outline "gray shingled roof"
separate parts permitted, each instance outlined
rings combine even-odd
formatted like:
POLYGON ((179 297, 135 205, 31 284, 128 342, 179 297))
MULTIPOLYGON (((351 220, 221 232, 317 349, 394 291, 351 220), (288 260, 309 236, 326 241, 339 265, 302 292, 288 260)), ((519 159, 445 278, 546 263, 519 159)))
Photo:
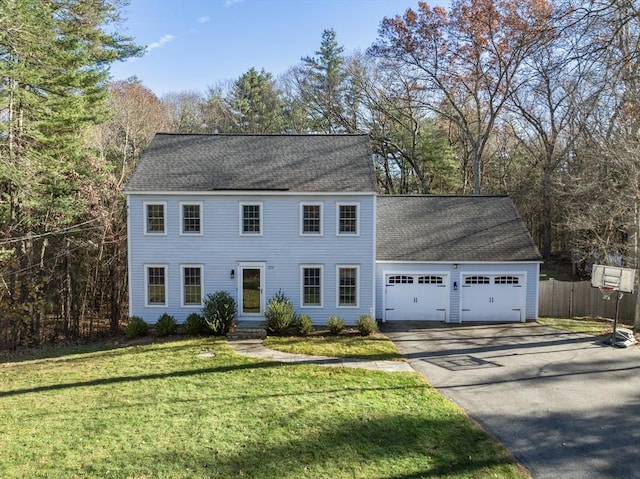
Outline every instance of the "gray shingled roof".
POLYGON ((541 256, 510 198, 505 196, 378 196, 377 209, 377 259, 393 261, 540 261, 541 256))
POLYGON ((367 135, 209 135, 157 134, 143 154, 125 190, 129 192, 158 191, 269 190, 277 190, 303 192, 376 192, 376 181, 370 144, 367 135))

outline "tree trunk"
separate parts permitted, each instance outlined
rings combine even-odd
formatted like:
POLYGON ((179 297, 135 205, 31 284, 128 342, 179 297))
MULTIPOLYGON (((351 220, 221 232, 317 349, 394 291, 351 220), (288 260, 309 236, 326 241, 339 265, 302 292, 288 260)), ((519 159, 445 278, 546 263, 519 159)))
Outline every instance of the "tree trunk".
POLYGON ((551 253, 552 231, 552 217, 551 194, 551 179, 552 171, 549 158, 548 157, 543 168, 542 189, 542 249, 541 253, 544 259, 546 260, 550 259, 551 253))
POLYGON ((474 194, 478 195, 481 194, 481 155, 477 148, 474 145, 473 152, 473 172, 474 180, 474 194))

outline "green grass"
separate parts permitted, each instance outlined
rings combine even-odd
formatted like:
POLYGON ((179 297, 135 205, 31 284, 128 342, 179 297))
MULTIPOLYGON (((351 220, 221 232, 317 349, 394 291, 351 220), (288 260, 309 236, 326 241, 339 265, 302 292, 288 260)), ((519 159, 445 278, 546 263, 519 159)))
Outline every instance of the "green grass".
POLYGON ((610 321, 602 320, 574 319, 562 318, 556 318, 544 317, 537 320, 541 324, 559 329, 575 332, 590 334, 596 336, 601 336, 611 332, 612 324, 610 321))
POLYGON ((419 375, 297 365, 282 365, 242 357, 233 352, 223 340, 197 339, 92 351, 57 350, 55 357, 0 363, 0 475, 4 478, 304 478, 524 478, 529 476, 511 460, 509 454, 471 421, 464 412, 437 393, 419 375), (203 349, 214 353, 214 357, 199 357, 203 349))
POLYGON ((269 336, 264 341, 264 345, 269 348, 290 353, 326 356, 344 358, 359 358, 375 360, 402 360, 403 356, 398 351, 394 344, 383 335, 375 334, 370 336, 364 337, 357 335, 345 335, 333 336, 329 335, 301 337, 289 337, 269 336))

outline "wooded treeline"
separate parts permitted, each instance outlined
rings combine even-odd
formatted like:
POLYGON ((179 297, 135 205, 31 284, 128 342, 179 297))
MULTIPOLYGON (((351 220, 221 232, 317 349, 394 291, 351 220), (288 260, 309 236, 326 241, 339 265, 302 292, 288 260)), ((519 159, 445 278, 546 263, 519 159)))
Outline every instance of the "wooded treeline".
POLYGON ((115 332, 127 314, 126 209, 121 191, 142 152, 156 131, 187 133, 368 133, 374 150, 380 193, 510 194, 546 259, 565 259, 579 269, 594 261, 638 268, 640 81, 637 70, 640 35, 640 3, 630 0, 454 0, 448 10, 422 2, 397 17, 381 19, 378 41, 365 52, 345 52, 334 30, 322 31, 318 48, 278 77, 254 67, 237 79, 214 85, 203 91, 176 91, 159 98, 136 79, 109 82, 109 64, 145 52, 133 39, 116 34, 124 0, 4 0, 0 8, 0 347, 13 347, 59 336, 95 335, 101 319, 115 332))

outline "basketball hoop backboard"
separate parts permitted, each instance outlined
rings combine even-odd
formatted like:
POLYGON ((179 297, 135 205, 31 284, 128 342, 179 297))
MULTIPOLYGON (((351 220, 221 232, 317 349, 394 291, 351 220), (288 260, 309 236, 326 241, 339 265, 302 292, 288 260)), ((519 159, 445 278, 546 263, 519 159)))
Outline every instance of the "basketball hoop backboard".
POLYGON ((634 291, 635 271, 634 269, 594 264, 592 270, 591 285, 602 290, 611 290, 626 293, 631 293, 634 291))

